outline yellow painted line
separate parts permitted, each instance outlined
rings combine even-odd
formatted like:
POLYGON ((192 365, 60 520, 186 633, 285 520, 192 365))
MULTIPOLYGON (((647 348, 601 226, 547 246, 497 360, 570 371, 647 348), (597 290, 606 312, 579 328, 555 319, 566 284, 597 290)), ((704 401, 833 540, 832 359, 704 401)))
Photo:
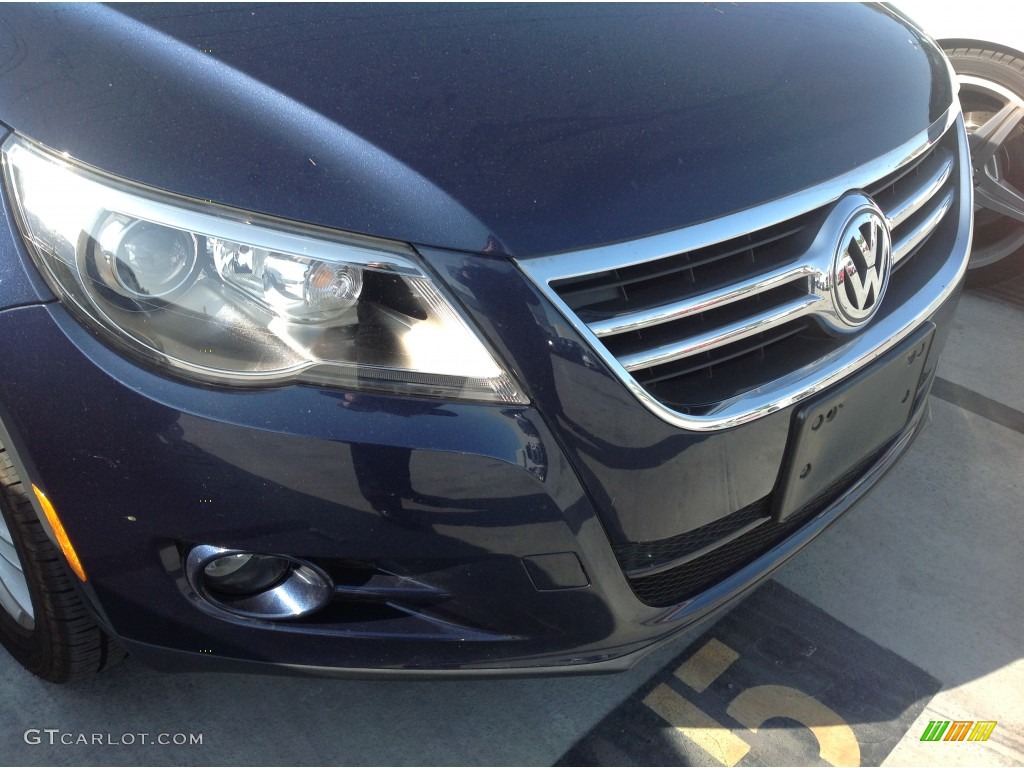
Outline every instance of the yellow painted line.
POLYGON ((703 692, 733 663, 739 658, 739 654, 717 639, 712 638, 698 651, 678 668, 674 673, 676 677, 698 693, 703 692))
POLYGON ((788 686, 765 685, 750 688, 741 692, 728 707, 727 713, 755 733, 769 719, 783 717, 798 721, 811 731, 819 743, 820 757, 833 766, 859 766, 861 756, 858 742, 852 728, 834 711, 809 695, 788 686))
POLYGON ((670 724, 680 733, 701 747, 722 764, 728 766, 735 766, 749 750, 751 746, 666 685, 661 684, 644 698, 644 704, 670 724))

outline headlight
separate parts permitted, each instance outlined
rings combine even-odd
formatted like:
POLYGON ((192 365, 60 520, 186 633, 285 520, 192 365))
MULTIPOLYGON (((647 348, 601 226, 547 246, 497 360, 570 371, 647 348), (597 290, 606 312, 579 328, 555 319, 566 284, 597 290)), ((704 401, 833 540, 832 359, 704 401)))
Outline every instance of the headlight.
POLYGON ((33 258, 67 306, 102 335, 187 378, 236 386, 272 385, 297 381, 391 392, 513 403, 526 402, 515 383, 405 244, 299 226, 156 192, 79 166, 15 135, 3 145, 4 176, 15 203, 20 228, 33 258))

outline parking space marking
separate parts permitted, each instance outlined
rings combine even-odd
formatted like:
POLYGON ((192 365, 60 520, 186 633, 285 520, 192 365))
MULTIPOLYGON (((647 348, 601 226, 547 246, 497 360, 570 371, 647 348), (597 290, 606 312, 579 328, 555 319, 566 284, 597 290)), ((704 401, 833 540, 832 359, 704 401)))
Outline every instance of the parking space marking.
POLYGON ((814 698, 789 686, 765 685, 743 690, 728 707, 727 713, 755 733, 771 718, 786 718, 799 722, 810 730, 819 743, 819 757, 834 766, 859 766, 861 762, 860 748, 853 730, 837 713, 814 698))
MULTIPOLYGON (((755 734, 771 718, 785 718, 798 722, 809 729, 819 744, 819 757, 833 766, 860 766, 860 748, 853 730, 837 713, 813 697, 789 686, 763 685, 742 690, 725 710, 731 717, 755 734)), ((681 733, 703 748, 722 765, 734 766, 750 751, 750 746, 744 739, 709 716, 666 684, 661 683, 643 699, 644 704, 681 733)), ((739 654, 713 636, 692 656, 675 670, 674 676, 698 693, 703 692, 731 665, 740 658, 739 654)))
POLYGON ((936 397, 956 406, 1024 435, 1024 413, 1016 409, 980 394, 972 390, 942 378, 936 377, 932 386, 931 394, 936 397))
POLYGON ((941 685, 939 681, 903 658, 868 639, 778 583, 769 581, 699 637, 686 651, 583 736, 556 764, 563 765, 696 765, 707 766, 802 765, 879 765, 902 739, 918 740, 921 732, 907 733, 941 685))
POLYGON ((708 752, 719 764, 726 766, 735 766, 751 748, 748 744, 665 684, 660 684, 644 698, 644 704, 675 728, 679 733, 688 738, 708 752))
POLYGON ((702 692, 730 666, 739 656, 736 652, 716 639, 712 638, 697 651, 697 653, 677 668, 675 676, 698 693, 702 692))

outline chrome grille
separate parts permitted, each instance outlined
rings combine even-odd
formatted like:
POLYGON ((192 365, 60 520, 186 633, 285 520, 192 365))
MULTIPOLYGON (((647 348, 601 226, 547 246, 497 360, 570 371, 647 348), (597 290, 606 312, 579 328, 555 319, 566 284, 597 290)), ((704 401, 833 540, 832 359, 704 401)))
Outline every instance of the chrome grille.
POLYGON ((952 241, 935 250, 936 270, 905 278, 900 275, 952 210, 965 185, 962 131, 952 125, 958 111, 953 109, 929 131, 887 157, 821 187, 743 213, 643 241, 519 262, 525 271, 538 282, 645 404, 668 420, 690 428, 717 429, 750 420, 819 390, 824 379, 835 380, 835 352, 866 333, 839 333, 827 317, 835 308, 819 288, 833 253, 815 241, 841 197, 855 191, 867 194, 880 208, 892 230, 894 280, 918 280, 925 293, 943 290, 937 281, 925 288, 941 269, 961 273, 964 264, 944 264, 952 258, 952 241), (691 247, 667 250, 673 239, 691 247))

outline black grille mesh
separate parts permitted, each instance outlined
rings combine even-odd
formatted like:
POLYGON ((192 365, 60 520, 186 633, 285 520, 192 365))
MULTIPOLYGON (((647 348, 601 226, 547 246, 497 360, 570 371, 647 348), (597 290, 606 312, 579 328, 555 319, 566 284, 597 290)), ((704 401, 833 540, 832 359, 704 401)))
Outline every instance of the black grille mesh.
POLYGON ((668 538, 650 542, 638 542, 619 545, 615 545, 615 553, 621 567, 625 571, 662 564, 690 554, 713 544, 760 518, 765 518, 770 514, 769 497, 765 497, 733 513, 694 530, 668 538))
MULTIPOLYGON (((827 507, 884 453, 882 449, 861 462, 839 477, 812 501, 780 523, 770 521, 704 555, 676 568, 652 575, 629 579, 630 586, 641 601, 651 606, 662 607, 677 604, 699 594, 751 562, 785 539, 827 507)), ((740 516, 747 518, 746 522, 766 514, 770 507, 771 497, 767 496, 719 521, 686 534, 646 544, 633 544, 620 547, 616 552, 624 569, 659 560, 663 562, 696 550, 708 544, 711 528, 721 537, 728 534, 721 532, 723 524, 740 516), (653 553, 649 559, 646 552, 653 553)), ((739 526, 733 521, 733 530, 739 526)))

